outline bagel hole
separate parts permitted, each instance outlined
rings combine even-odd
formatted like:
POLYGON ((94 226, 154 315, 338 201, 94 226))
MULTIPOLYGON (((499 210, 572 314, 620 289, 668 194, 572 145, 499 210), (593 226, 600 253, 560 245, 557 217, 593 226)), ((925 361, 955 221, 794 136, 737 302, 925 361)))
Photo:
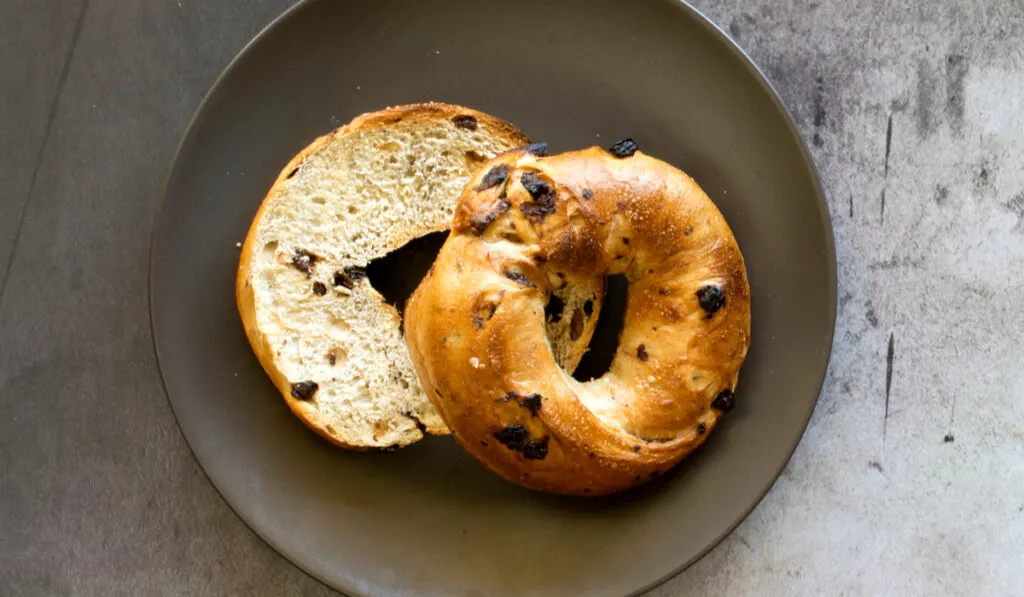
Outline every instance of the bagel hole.
POLYGON ((576 380, 585 382, 602 376, 608 371, 617 351, 620 336, 623 326, 628 294, 629 281, 625 275, 618 274, 606 277, 606 287, 603 305, 600 312, 595 330, 585 353, 573 375, 576 380))
MULTIPOLYGON (((404 313, 405 304, 435 260, 448 235, 448 230, 431 233, 413 240, 392 252, 370 262, 366 268, 366 273, 372 287, 383 296, 385 301, 395 307, 401 317, 404 313)), ((404 329, 400 322, 400 332, 404 329)))

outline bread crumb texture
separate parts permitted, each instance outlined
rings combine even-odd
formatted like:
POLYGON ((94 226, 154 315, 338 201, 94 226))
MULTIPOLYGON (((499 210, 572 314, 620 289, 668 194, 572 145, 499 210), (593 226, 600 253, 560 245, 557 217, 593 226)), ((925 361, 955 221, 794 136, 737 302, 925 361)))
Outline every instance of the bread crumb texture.
POLYGON ((471 110, 437 103, 391 109, 364 116, 315 142, 287 166, 265 200, 248 236, 240 270, 239 306, 257 356, 293 410, 308 425, 337 444, 354 449, 405 445, 421 438, 424 432, 447 433, 446 427, 422 391, 400 331, 400 314, 374 289, 365 274, 365 265, 423 235, 448 228, 461 190, 483 162, 529 140, 506 123, 471 110), (303 381, 317 384, 316 393, 307 399, 297 399, 288 388, 303 381), (466 117, 476 120, 476 127, 465 127, 466 117))

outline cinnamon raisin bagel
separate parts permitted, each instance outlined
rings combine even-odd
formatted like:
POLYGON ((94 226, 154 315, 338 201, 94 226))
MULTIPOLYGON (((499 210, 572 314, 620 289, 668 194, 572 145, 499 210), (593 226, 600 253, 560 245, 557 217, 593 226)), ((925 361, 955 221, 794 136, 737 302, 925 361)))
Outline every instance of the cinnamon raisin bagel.
POLYGON ((452 232, 430 272, 407 303, 404 336, 425 391, 460 444, 495 473, 524 487, 564 494, 602 495, 633 487, 669 469, 700 445, 733 404, 736 382, 750 342, 749 290, 742 254, 725 219, 695 181, 671 165, 643 154, 627 139, 607 151, 595 148, 543 158, 521 150, 496 157, 469 182, 456 208, 452 232), (552 292, 562 284, 587 285, 610 274, 625 274, 629 281, 628 302, 618 348, 608 372, 598 379, 580 383, 558 366, 545 331, 544 308, 552 292), (488 305, 481 322, 481 304, 488 305))

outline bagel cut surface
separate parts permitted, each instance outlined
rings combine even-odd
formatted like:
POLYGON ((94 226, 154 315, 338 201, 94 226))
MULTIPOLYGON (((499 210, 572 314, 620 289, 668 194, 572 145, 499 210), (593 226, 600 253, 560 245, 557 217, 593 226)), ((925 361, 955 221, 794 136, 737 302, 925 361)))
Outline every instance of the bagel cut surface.
POLYGON ((450 104, 428 103, 394 107, 360 116, 348 124, 313 141, 284 167, 255 215, 241 253, 235 295, 245 331, 257 358, 293 413, 310 428, 338 446, 357 450, 394 448, 416 442, 426 433, 447 434, 447 429, 418 384, 400 330, 400 314, 372 285, 366 266, 422 236, 446 229, 463 186, 486 160, 531 140, 507 122, 476 110, 450 104))
POLYGON ((609 152, 597 147, 544 158, 520 150, 497 156, 468 183, 456 209, 452 231, 433 266, 406 305, 404 335, 421 383, 449 429, 466 450, 501 477, 529 488, 563 494, 600 495, 628 489, 663 473, 704 442, 722 414, 732 408, 738 375, 750 343, 750 295, 742 254, 725 219, 696 182, 671 165, 640 153, 631 142, 618 144, 609 152), (624 274, 629 281, 626 312, 617 350, 607 374, 587 382, 576 381, 556 362, 545 327, 545 304, 560 284, 587 286, 612 274, 624 274), (488 316, 482 323, 474 319, 475 304, 488 303, 488 316))

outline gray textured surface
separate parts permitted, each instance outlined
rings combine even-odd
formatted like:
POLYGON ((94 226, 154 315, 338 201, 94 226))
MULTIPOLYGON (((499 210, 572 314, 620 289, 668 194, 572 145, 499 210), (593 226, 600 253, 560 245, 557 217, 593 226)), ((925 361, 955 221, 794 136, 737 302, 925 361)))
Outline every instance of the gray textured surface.
MULTIPOLYGON (((1024 595, 1024 241, 1024 5, 1018 2, 876 0, 861 3, 701 0, 696 4, 740 41, 776 85, 811 145, 830 195, 840 266, 840 306, 835 351, 824 393, 803 441, 782 477, 750 518, 713 553, 651 595, 1024 595)), ((178 432, 160 386, 148 330, 145 257, 160 187, 178 138, 208 85, 245 42, 290 1, 200 3, 193 0, 17 2, 0 7, 0 58, 4 126, 0 186, 0 266, 10 265, 0 309, 0 593, 16 595, 332 594, 265 546, 224 504, 200 471, 178 432)))

